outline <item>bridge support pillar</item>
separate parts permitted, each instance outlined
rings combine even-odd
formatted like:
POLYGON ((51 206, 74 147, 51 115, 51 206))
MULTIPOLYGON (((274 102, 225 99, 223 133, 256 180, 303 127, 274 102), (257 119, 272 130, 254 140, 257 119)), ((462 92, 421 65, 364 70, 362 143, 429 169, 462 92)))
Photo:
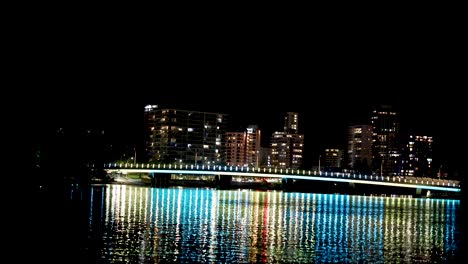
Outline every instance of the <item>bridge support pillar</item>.
POLYGON ((416 188, 416 197, 420 197, 422 192, 423 191, 419 188, 416 188))
POLYGON ((292 189, 292 185, 294 184, 293 180, 288 178, 282 178, 282 190, 285 191, 290 191, 292 189))
POLYGON ((170 184, 169 184, 171 176, 171 174, 167 174, 159 173, 161 174, 151 173, 151 186, 154 187, 169 187, 170 184))
POLYGON ((224 189, 229 189, 231 186, 232 180, 232 176, 230 175, 216 175, 215 178, 215 183, 217 187, 217 188, 224 189))
POLYGON ((155 182, 156 184, 155 179, 155 173, 153 172, 150 173, 151 181, 151 187, 155 187, 155 182))

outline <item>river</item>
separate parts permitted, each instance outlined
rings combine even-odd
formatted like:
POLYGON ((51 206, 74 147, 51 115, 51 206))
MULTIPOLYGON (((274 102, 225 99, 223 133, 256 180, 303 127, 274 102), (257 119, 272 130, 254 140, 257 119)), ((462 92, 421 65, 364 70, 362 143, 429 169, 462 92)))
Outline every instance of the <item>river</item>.
POLYGON ((246 190, 221 190, 202 188, 155 188, 125 185, 96 185, 89 191, 88 243, 86 255, 98 263, 157 263, 166 262, 189 263, 262 263, 292 262, 299 263, 435 263, 451 262, 459 257, 461 235, 459 214, 460 200, 357 196, 332 194, 294 193, 275 191, 266 192, 246 190))

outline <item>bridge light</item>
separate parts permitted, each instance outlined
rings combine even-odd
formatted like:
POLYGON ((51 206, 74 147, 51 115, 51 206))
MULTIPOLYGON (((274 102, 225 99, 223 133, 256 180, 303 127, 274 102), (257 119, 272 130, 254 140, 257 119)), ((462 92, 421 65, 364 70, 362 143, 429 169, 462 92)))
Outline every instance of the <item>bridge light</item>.
POLYGON ((160 168, 160 164, 158 164, 158 170, 160 168))
POLYGON ((311 170, 310 171, 309 169, 308 174, 311 175, 311 170))
POLYGON ((156 167, 155 166, 154 162, 152 165, 152 168, 156 167))

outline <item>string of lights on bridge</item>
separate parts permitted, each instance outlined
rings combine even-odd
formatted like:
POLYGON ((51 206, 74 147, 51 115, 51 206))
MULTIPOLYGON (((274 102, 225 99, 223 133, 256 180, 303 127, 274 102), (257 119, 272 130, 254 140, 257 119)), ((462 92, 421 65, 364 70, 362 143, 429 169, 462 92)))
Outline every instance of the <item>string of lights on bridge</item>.
POLYGON ((391 182, 395 182, 411 184, 423 184, 437 186, 460 188, 459 182, 455 181, 439 180, 431 178, 419 179, 408 179, 404 177, 394 176, 387 176, 367 175, 351 173, 337 172, 318 171, 294 169, 270 168, 260 168, 244 166, 209 165, 167 164, 154 164, 144 163, 140 164, 126 163, 110 163, 108 164, 104 164, 104 168, 113 169, 154 169, 177 170, 208 171, 236 172, 243 173, 256 173, 281 174, 309 176, 333 177, 346 179, 356 179, 372 181, 391 182))

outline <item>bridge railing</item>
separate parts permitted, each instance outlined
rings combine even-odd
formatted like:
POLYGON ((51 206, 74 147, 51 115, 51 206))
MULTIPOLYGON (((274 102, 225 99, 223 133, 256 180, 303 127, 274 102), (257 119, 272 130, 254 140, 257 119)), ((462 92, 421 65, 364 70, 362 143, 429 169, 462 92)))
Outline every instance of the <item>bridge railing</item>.
POLYGON ((165 164, 143 163, 139 164, 127 163, 109 163, 104 165, 104 169, 112 169, 116 170, 123 169, 142 169, 177 170, 210 171, 236 172, 243 173, 276 174, 323 177, 331 177, 347 179, 388 182, 408 184, 414 184, 438 186, 447 187, 460 188, 460 182, 455 180, 451 180, 420 177, 396 176, 389 176, 369 175, 357 173, 333 172, 310 170, 290 169, 259 167, 237 166, 215 165, 174 164, 165 164))

